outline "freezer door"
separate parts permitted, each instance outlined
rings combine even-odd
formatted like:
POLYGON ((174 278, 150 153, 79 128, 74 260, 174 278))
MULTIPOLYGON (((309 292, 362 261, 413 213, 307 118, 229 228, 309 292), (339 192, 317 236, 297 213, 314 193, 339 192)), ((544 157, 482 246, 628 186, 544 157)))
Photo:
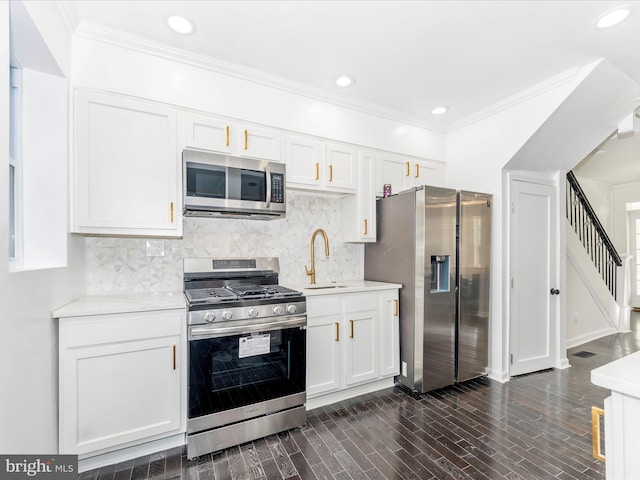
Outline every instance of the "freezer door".
POLYGON ((488 365, 490 290, 492 195, 465 191, 459 191, 458 221, 459 227, 458 272, 458 352, 457 381, 463 381, 485 374, 488 365))
POLYGON ((456 319, 455 315, 456 229, 456 190, 424 186, 424 214, 423 233, 416 238, 422 237, 422 244, 418 247, 424 251, 424 265, 425 277, 424 281, 423 344, 423 356, 422 360, 423 378, 420 390, 424 392, 455 384, 455 333, 456 319))

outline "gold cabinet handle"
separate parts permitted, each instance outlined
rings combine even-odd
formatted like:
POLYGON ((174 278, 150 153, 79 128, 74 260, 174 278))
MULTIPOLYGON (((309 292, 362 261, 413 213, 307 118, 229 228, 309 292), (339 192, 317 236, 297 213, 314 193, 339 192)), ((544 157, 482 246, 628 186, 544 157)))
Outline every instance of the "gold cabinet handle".
POLYGON ((230 126, 226 126, 226 146, 229 147, 230 145, 230 126))
POLYGON ((592 451, 593 457, 597 460, 605 462, 605 456, 601 452, 600 446, 601 442, 600 427, 600 416, 604 417, 604 410, 598 407, 592 406, 592 451))
POLYGON ((367 219, 364 219, 364 235, 367 235, 368 233, 368 223, 367 219))
POLYGON ((319 163, 315 163, 315 180, 319 180, 319 163))
POLYGON ((415 178, 419 178, 420 176, 419 164, 415 164, 416 169, 416 173, 415 178))
POLYGON ((174 223, 174 202, 170 202, 170 223, 174 223))
POLYGON ((333 178, 333 166, 331 165, 329 165, 329 182, 332 182, 333 178))
POLYGON ((338 342, 339 340, 339 322, 335 322, 335 341, 338 342))
POLYGON ((173 370, 176 370, 177 364, 177 348, 175 344, 173 346, 173 370))
POLYGON ((410 176, 410 162, 406 162, 406 176, 410 176))
POLYGON ((245 129, 244 132, 244 150, 248 150, 248 130, 245 129))
POLYGON ((397 299, 395 299, 393 300, 394 304, 394 311, 393 315, 396 316, 400 315, 399 314, 399 300, 397 299))
POLYGON ((350 334, 349 338, 353 339, 354 337, 354 321, 352 320, 350 320, 350 334))

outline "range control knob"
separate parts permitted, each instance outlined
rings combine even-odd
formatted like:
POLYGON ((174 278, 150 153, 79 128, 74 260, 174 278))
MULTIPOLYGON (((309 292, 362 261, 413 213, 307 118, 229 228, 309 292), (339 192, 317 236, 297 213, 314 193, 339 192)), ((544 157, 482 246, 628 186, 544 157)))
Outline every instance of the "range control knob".
POLYGON ((287 306, 287 312, 291 314, 293 314, 297 312, 297 308, 296 305, 292 304, 291 304, 287 306))
POLYGON ((281 305, 275 305, 273 309, 273 313, 276 315, 283 315, 284 313, 284 307, 281 305))
POLYGON ((223 311, 222 316, 223 319, 226 320, 231 320, 233 316, 233 313, 230 311, 223 311))
POLYGON ((254 308, 250 308, 248 311, 248 316, 252 318, 254 318, 258 316, 259 314, 259 312, 254 308))
POLYGON ((214 321, 216 316, 214 312, 209 311, 209 312, 204 313, 204 320, 208 322, 212 322, 214 321))

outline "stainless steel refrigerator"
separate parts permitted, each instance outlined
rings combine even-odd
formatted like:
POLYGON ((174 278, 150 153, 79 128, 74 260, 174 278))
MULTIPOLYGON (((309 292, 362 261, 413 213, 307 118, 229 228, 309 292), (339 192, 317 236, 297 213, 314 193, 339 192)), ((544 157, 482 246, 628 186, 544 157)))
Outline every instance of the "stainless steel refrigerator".
POLYGON ((401 371, 397 381, 416 392, 426 392, 485 374, 488 364, 492 196, 488 194, 425 186, 377 200, 377 242, 365 245, 365 279, 401 283, 400 300, 400 349, 401 371))

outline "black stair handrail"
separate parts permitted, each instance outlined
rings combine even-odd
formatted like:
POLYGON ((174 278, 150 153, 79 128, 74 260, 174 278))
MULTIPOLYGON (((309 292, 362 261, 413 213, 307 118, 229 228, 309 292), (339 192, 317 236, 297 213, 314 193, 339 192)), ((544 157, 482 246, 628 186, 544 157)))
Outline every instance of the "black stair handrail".
POLYGON ((600 272, 602 277, 613 296, 616 297, 616 273, 615 266, 622 266, 622 261, 612 242, 604 229, 574 174, 570 170, 567 174, 567 181, 566 210, 567 218, 578 236, 598 271, 600 272))

